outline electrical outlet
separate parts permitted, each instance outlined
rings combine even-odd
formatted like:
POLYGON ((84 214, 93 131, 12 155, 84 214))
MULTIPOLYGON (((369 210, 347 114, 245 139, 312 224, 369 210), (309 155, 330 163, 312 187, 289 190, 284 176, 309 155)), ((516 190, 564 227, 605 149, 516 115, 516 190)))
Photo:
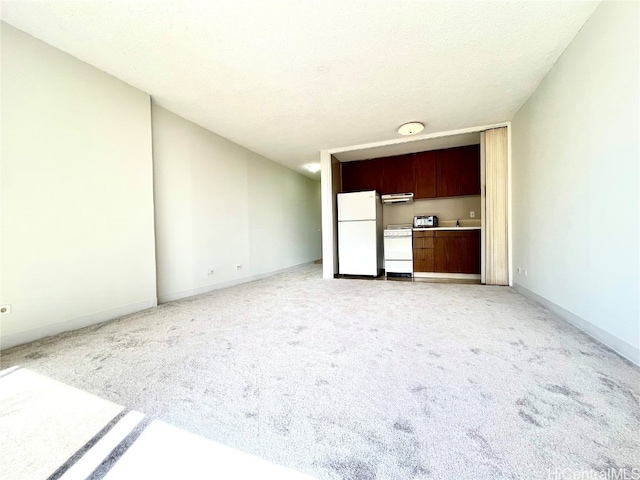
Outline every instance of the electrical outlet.
POLYGON ((470 211, 470 218, 475 218, 475 211, 470 211))
POLYGON ((214 273, 214 269, 210 269, 207 271, 207 275, 213 275, 214 273))
POLYGON ((11 314, 11 304, 7 304, 5 305, 1 305, 0 308, 0 315, 11 314))
POLYGON ((525 268, 523 271, 524 276, 526 277, 528 276, 528 272, 525 268))
POLYGON ((237 264, 236 267, 237 270, 241 270, 242 269, 242 265, 241 264, 237 264))

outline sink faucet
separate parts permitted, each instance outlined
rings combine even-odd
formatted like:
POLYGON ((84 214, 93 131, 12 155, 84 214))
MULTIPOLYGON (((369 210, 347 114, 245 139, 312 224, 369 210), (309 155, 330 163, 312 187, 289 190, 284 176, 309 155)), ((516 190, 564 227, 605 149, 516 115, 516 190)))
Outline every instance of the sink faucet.
POLYGON ((460 223, 458 218, 456 222, 456 227, 460 227, 460 223))

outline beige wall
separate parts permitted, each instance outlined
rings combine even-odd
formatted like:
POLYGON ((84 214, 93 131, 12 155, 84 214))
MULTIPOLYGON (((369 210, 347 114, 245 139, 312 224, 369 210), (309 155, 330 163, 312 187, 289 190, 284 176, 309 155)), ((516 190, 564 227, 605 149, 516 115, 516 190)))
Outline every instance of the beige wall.
POLYGON ((440 223, 452 222, 455 226, 455 220, 460 219, 461 224, 471 224, 470 212, 475 211, 475 222, 479 224, 481 216, 481 196, 475 196, 453 197, 417 200, 410 204, 404 204, 394 205, 386 204, 383 208, 383 220, 385 227, 389 224, 395 224, 412 223, 415 215, 437 215, 440 223))
POLYGON ((640 364, 640 287, 639 133, 639 24, 640 4, 636 2, 602 2, 534 93, 512 120, 513 266, 522 270, 514 275, 514 283, 562 310, 577 325, 640 364))
POLYGON ((2 230, 0 304, 12 304, 12 313, 1 316, 1 341, 4 348, 153 306, 156 302, 154 252, 152 164, 150 116, 150 99, 148 95, 2 22, 1 186, 2 230))
POLYGON ((283 167, 208 131, 154 104, 152 110, 157 251, 158 297, 161 302, 185 297, 229 285, 258 278, 285 268, 313 261, 321 257, 320 183, 283 167))

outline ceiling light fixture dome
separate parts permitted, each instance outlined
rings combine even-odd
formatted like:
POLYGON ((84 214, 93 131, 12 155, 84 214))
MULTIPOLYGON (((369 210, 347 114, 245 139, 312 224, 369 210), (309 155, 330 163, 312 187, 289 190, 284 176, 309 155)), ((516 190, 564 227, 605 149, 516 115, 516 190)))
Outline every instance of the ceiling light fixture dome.
POLYGON ((320 171, 321 167, 320 163, 311 163, 313 164, 308 164, 306 167, 309 172, 314 173, 320 171))
POLYGON ((401 125, 398 129, 398 133, 402 135, 414 135, 424 130, 424 124, 419 122, 411 122, 401 125))

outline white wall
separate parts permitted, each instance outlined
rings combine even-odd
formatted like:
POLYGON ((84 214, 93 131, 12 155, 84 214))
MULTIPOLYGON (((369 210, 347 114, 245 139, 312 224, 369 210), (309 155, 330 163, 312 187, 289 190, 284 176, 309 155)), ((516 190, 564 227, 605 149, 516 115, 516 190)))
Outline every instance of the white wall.
POLYGON ((639 10, 639 2, 602 2, 531 97, 512 120, 514 267, 527 268, 528 276, 515 273, 514 283, 525 293, 530 293, 562 312, 576 324, 634 361, 640 364, 639 263, 639 163, 639 10))
POLYGON ((0 316, 2 348, 7 347, 153 306, 156 302, 154 251, 152 162, 149 96, 98 70, 2 22, 1 188, 2 224, 0 304, 11 304, 13 313, 0 316))
POLYGON ((232 284, 259 278, 289 267, 313 261, 321 257, 320 183, 283 167, 208 131, 154 104, 152 109, 158 286, 158 297, 161 302, 189 296, 232 284), (236 270, 236 265, 243 265, 241 270, 236 270))

